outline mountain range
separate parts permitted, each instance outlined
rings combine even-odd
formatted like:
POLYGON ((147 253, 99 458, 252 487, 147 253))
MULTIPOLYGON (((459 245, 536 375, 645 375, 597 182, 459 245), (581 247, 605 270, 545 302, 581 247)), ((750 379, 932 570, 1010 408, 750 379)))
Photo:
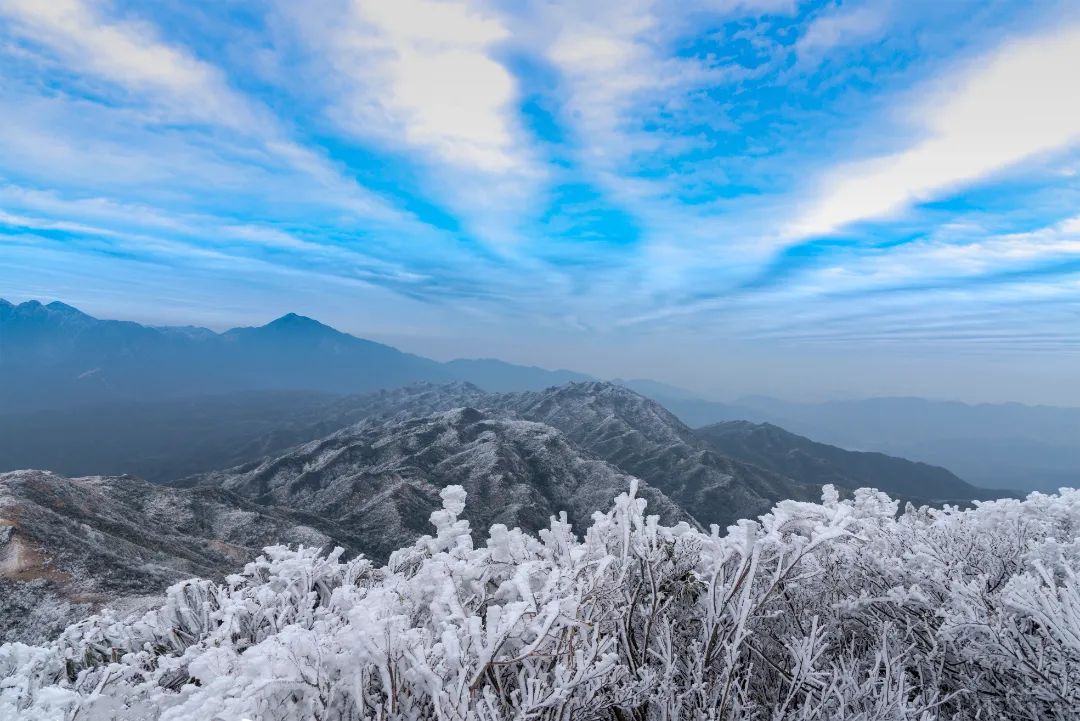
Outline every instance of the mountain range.
MULTIPOLYGON (((478 530, 499 524, 535 532, 561 513, 577 530, 633 483, 662 522, 724 527, 740 518, 757 516, 780 499, 811 499, 821 494, 820 483, 831 482, 846 493, 880 474, 900 496, 933 500, 969 500, 987 495, 941 469, 874 454, 853 454, 770 428, 691 429, 657 403, 617 384, 589 381, 518 393, 489 393, 469 383, 423 384, 345 397, 306 397, 307 414, 276 428, 268 416, 221 458, 241 461, 232 467, 200 472, 162 486, 127 475, 95 475, 71 478, 45 471, 15 471, 0 475, 0 622, 8 639, 45 637, 78 614, 106 604, 128 610, 143 606, 172 582, 194 575, 220 579, 254 557, 263 545, 280 542, 344 548, 348 555, 363 553, 379 560, 429 530, 428 517, 441 506, 439 491, 451 484, 463 485, 471 499, 464 516, 478 530)), ((198 465, 189 458, 180 468, 198 465)))
POLYGON ((179 579, 200 576, 220 579, 256 556, 261 547, 275 543, 300 543, 328 548, 341 545, 349 555, 362 553, 384 561, 390 552, 429 530, 429 516, 442 505, 439 491, 451 484, 463 485, 473 499, 464 517, 479 529, 499 523, 536 532, 562 513, 577 528, 585 528, 590 515, 635 483, 652 511, 669 523, 698 521, 664 493, 575 444, 554 427, 512 416, 508 411, 457 407, 463 399, 507 399, 461 383, 444 386, 422 385, 355 398, 347 413, 365 415, 365 419, 322 438, 235 468, 189 477, 172 486, 149 483, 128 475, 68 478, 45 471, 12 471, 0 477, 0 640, 47 638, 79 615, 106 605, 135 611, 179 579))
POLYGON ((749 396, 730 402, 717 402, 661 391, 649 394, 693 427, 738 420, 772 424, 818 441, 850 449, 879 452, 949 468, 968 481, 986 488, 1054 491, 1063 486, 1074 487, 1080 484, 1080 408, 1024 405, 1019 403, 975 404, 918 398, 890 397, 810 403, 793 402, 762 396, 749 396))
POLYGON ((309 318, 290 313, 262 326, 237 328, 220 333, 197 327, 150 327, 131 322, 97 319, 61 302, 29 301, 16 305, 0 299, 0 407, 9 412, 56 409, 121 400, 154 400, 250 390, 298 390, 351 393, 394 387, 417 381, 442 382, 469 380, 491 390, 524 390, 589 377, 568 371, 553 371, 490 360, 465 359, 444 363, 406 353, 389 346, 343 333, 309 318))
MULTIPOLYGON (((108 605, 126 614, 152 603, 170 583, 193 576, 223 579, 272 543, 304 544, 382 560, 426 532, 446 486, 461 485, 471 498, 463 517, 477 530, 499 525, 536 532, 561 515, 576 530, 632 485, 663 523, 722 527, 768 512, 780 499, 815 500, 828 483, 844 494, 869 486, 916 504, 967 503, 1001 494, 971 485, 942 467, 865 450, 853 451, 822 442, 860 427, 854 449, 917 435, 920 424, 895 403, 875 412, 863 406, 830 406, 830 412, 759 398, 722 405, 648 378, 605 383, 576 372, 516 365, 492 359, 464 359, 441 363, 337 331, 292 313, 263 326, 217 333, 194 327, 157 328, 94 318, 62 303, 0 303, 0 640, 44 640, 76 616, 108 605)), ((984 423, 961 406, 945 419, 981 432, 1012 432, 1008 413, 984 423)), ((1027 419, 1048 441, 1067 442, 1069 414, 1052 419, 1042 410, 1027 419)))
POLYGON ((757 424, 746 421, 729 421, 706 426, 695 431, 715 451, 736 459, 815 486, 830 484, 850 489, 868 487, 884 491, 893 497, 922 502, 959 502, 1000 497, 1001 493, 974 487, 944 468, 875 452, 856 452, 813 441, 768 423, 757 424))
MULTIPOLYGON (((223 467, 250 457, 245 442, 258 437, 266 454, 335 430, 324 410, 337 402, 331 396, 358 394, 420 382, 441 384, 465 381, 491 392, 539 391, 551 386, 596 379, 572 370, 549 370, 491 359, 460 359, 443 363, 342 333, 309 318, 290 313, 263 326, 216 332, 196 327, 149 327, 130 322, 99 320, 61 302, 13 304, 0 299, 0 468, 43 466, 68 473, 85 474, 88 461, 96 473, 133 473, 157 480, 223 467), (185 457, 174 448, 176 438, 202 449, 185 457), (57 446, 48 437, 63 428, 69 441, 57 446)), ((889 454, 948 468, 972 483, 998 489, 1053 490, 1080 480, 1080 409, 1016 404, 969 404, 913 398, 883 398, 803 404, 755 395, 724 403, 702 398, 692 392, 645 378, 616 381, 659 402, 691 428, 737 420, 771 424, 809 438, 848 449, 889 454)))
MULTIPOLYGON (((564 511, 575 528, 584 528, 591 514, 631 486, 630 474, 575 445, 552 426, 464 407, 423 416, 370 420, 297 448, 281 456, 186 480, 182 484, 221 488, 266 505, 303 508, 363 534, 365 553, 381 558, 429 530, 429 514, 441 506, 439 491, 448 485, 462 485, 472 500, 464 515, 475 528, 485 529, 497 523, 536 531, 564 511)), ((653 512, 669 523, 692 519, 678 504, 644 482, 638 488, 653 512)))

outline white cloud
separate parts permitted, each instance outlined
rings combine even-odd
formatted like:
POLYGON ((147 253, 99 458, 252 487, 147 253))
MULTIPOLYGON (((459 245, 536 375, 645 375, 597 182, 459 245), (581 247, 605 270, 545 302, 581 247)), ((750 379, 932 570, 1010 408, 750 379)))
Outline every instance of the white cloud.
MULTIPOLYGON (((410 223, 415 222, 345 176, 320 153, 291 141, 275 117, 262 105, 235 91, 218 68, 196 57, 183 48, 161 41, 154 26, 138 21, 104 17, 96 4, 85 0, 0 0, 0 15, 10 20, 10 30, 47 48, 72 71, 80 75, 99 78, 124 89, 127 99, 150 104, 159 118, 172 122, 197 122, 232 131, 239 144, 254 142, 259 152, 289 167, 325 189, 328 202, 378 222, 410 223)), ((52 158, 57 155, 41 138, 60 129, 41 126, 12 127, 2 130, 5 135, 21 133, 34 136, 34 142, 26 143, 14 137, 14 144, 27 153, 33 150, 52 158)), ((158 159, 139 157, 139 148, 133 147, 123 149, 120 156, 131 168, 123 172, 150 172, 158 159)), ((136 119, 133 113, 127 113, 117 119, 121 124, 136 119)), ((144 124, 153 125, 153 114, 137 117, 144 124)), ((123 106, 97 109, 125 114, 123 106)), ((199 155, 205 152, 200 141, 192 150, 199 155)), ((52 139, 62 147, 66 139, 59 134, 52 139)), ((85 135, 81 141, 93 145, 97 139, 85 135)), ((253 158, 256 164, 265 164, 265 159, 253 158)))
MULTIPOLYGON (((429 279, 426 275, 410 270, 397 262, 388 262, 343 246, 312 242, 273 227, 251 223, 237 224, 221 218, 190 215, 173 217, 161 216, 154 211, 140 206, 118 204, 100 198, 65 200, 54 195, 7 186, 0 186, 0 198, 26 199, 48 210, 70 217, 90 216, 104 222, 98 224, 10 213, 0 209, 0 224, 26 230, 59 231, 79 236, 78 240, 65 240, 71 246, 95 246, 105 244, 144 258, 164 257, 221 261, 233 264, 252 264, 279 272, 320 272, 328 276, 339 276, 400 285, 419 283, 429 279), (284 250, 301 252, 308 264, 298 269, 295 258, 255 257, 243 245, 255 250, 284 250), (170 228, 174 237, 138 231, 116 229, 118 224, 158 226, 170 228)), ((40 244, 33 235, 35 245, 40 244)))
POLYGON ((556 17, 553 23, 560 26, 546 55, 569 83, 566 114, 572 121, 595 159, 621 148, 620 155, 627 150, 625 132, 636 97, 647 90, 656 90, 666 84, 662 72, 663 58, 648 37, 658 23, 648 3, 626 3, 596 17, 573 17, 577 10, 559 9, 572 17, 556 17))
POLYGON ((636 152, 670 150, 674 146, 685 147, 688 139, 667 134, 662 128, 644 129, 645 123, 666 114, 678 115, 685 108, 686 94, 692 90, 717 84, 726 77, 725 73, 696 58, 676 58, 671 47, 685 30, 689 11, 700 8, 687 6, 681 11, 667 12, 651 0, 629 0, 617 2, 602 1, 593 3, 555 3, 545 6, 541 19, 546 35, 542 52, 566 83, 563 116, 578 136, 585 151, 582 160, 596 172, 621 173, 625 162, 636 152))
MULTIPOLYGON (((891 303, 919 306, 921 314, 942 308, 931 298, 934 293, 963 295, 975 306, 984 301, 986 306, 998 295, 1010 303, 1031 300, 1053 288, 1077 299, 1076 274, 1064 265, 1080 259, 1080 216, 1073 216, 1031 231, 992 235, 977 224, 958 222, 941 226, 927 238, 897 246, 852 250, 830 264, 809 268, 796 277, 746 293, 734 292, 689 303, 663 306, 622 319, 618 325, 631 326, 660 321, 673 322, 678 318, 706 319, 721 310, 738 318, 739 332, 753 331, 756 323, 767 336, 769 326, 785 337, 810 314, 819 323, 855 312, 863 319, 870 304, 891 303), (1060 274, 1043 275, 1058 265, 1060 274), (993 282, 972 286, 968 284, 985 279, 993 282), (763 316, 753 314, 761 309, 763 316)), ((972 311, 985 320, 986 308, 972 311)), ((953 313, 952 306, 944 306, 945 315, 953 313)))
MULTIPOLYGON (((646 0, 599 0, 582 4, 557 0, 540 6, 534 19, 536 48, 560 74, 561 119, 575 143, 577 169, 604 194, 605 200, 631 216, 640 232, 639 252, 604 289, 616 283, 627 292, 619 297, 642 299, 651 306, 678 296, 688 286, 687 274, 698 268, 703 253, 742 256, 731 239, 740 237, 757 200, 742 203, 738 218, 716 212, 711 203, 689 206, 679 196, 701 195, 726 182, 726 158, 718 157, 711 161, 686 161, 688 157, 713 155, 716 138, 739 131, 728 114, 735 101, 728 90, 749 74, 765 71, 718 60, 714 53, 680 54, 688 39, 700 37, 703 27, 716 28, 720 20, 792 10, 793 2, 730 2, 722 0, 693 0, 679 5, 646 0), (643 167, 665 171, 641 173, 643 167)), ((718 42, 716 37, 707 36, 706 43, 718 42)), ((746 33, 757 42, 755 31, 746 33)))
POLYGON ((1063 221, 1059 226, 1062 232, 1075 235, 1080 237, 1080 215, 1063 221))
POLYGON ((529 163, 516 117, 517 82, 495 56, 498 46, 510 35, 501 18, 483 5, 469 0, 442 2, 434 0, 354 0, 345 9, 332 4, 313 14, 310 7, 290 9, 306 16, 299 24, 308 32, 307 42, 324 49, 344 92, 342 97, 334 99, 334 119, 350 133, 430 152, 440 161, 489 173, 523 172, 529 163))
POLYGON ((348 139, 409 157, 406 167, 419 169, 418 180, 430 199, 454 212, 463 230, 501 255, 513 254, 521 244, 523 220, 543 199, 543 187, 550 174, 520 116, 520 84, 501 58, 504 44, 514 40, 509 16, 492 3, 479 0, 314 0, 304 4, 281 1, 272 22, 279 28, 281 37, 295 42, 304 62, 300 72, 310 85, 300 91, 322 107, 321 116, 348 139))
POLYGON ((0 0, 0 12, 8 17, 17 32, 47 46, 79 72, 98 76, 130 89, 152 94, 156 102, 166 105, 174 114, 203 119, 240 129, 247 129, 264 120, 239 96, 232 91, 218 69, 180 49, 160 42, 154 28, 144 23, 118 20, 107 21, 98 14, 94 6, 84 0, 0 0))
MULTIPOLYGON (((714 87, 742 76, 746 68, 718 64, 711 53, 689 56, 679 54, 681 40, 700 36, 702 29, 720 19, 790 12, 797 4, 792 0, 694 0, 676 5, 651 0, 596 0, 586 3, 556 0, 545 4, 528 19, 539 26, 540 51, 562 75, 567 85, 565 116, 600 159, 617 162, 637 150, 684 149, 691 140, 663 130, 664 117, 675 125, 691 111, 690 94, 699 89, 714 87)), ((692 116, 696 124, 714 123, 730 127, 724 115, 722 102, 708 103, 701 101, 707 110, 692 116)))
POLYGON ((887 3, 877 3, 858 6, 850 9, 846 6, 834 12, 824 14, 813 20, 796 44, 796 52, 801 62, 816 62, 834 48, 861 41, 878 35, 885 25, 889 10, 887 3))
MULTIPOLYGON (((943 226, 928 238, 894 247, 866 248, 821 267, 810 269, 798 277, 753 295, 754 300, 799 308, 815 317, 815 326, 854 312, 862 321, 875 317, 872 308, 893 304, 918 307, 920 319, 908 319, 913 328, 924 328, 928 316, 941 313, 952 326, 959 311, 955 301, 944 302, 934 295, 949 295, 964 299, 979 322, 991 322, 995 297, 1009 303, 1034 302, 1054 288, 1054 297, 1077 297, 1076 274, 1068 266, 1080 258, 1080 218, 1075 217, 1027 232, 991 235, 977 225, 960 223, 943 226)), ((793 332, 800 321, 774 318, 769 321, 781 335, 793 332)), ((697 306, 694 311, 719 308, 720 299, 697 306)))
POLYGON ((916 105, 911 119, 926 129, 922 139, 901 152, 838 167, 814 184, 827 188, 787 230, 791 239, 833 232, 854 221, 887 216, 960 185, 971 182, 1038 155, 1067 147, 1080 139, 1080 93, 1075 92, 1076 69, 1080 67, 1080 27, 1075 26, 1009 43, 973 64, 965 71, 948 76, 916 105))
POLYGON ((56 230, 66 232, 107 236, 118 235, 113 231, 73 222, 36 218, 13 214, 0 209, 0 225, 5 225, 15 227, 42 230, 56 230))

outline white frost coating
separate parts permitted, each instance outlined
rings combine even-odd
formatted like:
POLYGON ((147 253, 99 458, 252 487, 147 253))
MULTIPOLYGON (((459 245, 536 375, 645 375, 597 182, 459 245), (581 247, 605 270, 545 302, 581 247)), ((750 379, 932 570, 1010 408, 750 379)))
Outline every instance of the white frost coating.
POLYGON ((784 501, 757 522, 742 521, 723 535, 660 525, 631 494, 624 494, 577 539, 563 517, 535 537, 498 525, 476 546, 461 515, 466 494, 454 486, 443 491, 443 509, 431 515, 437 533, 395 553, 387 567, 304 548, 272 547, 221 586, 197 579, 172 586, 165 605, 132 623, 106 613, 71 626, 52 644, 0 646, 0 718, 39 721, 239 719, 278 721, 293 719, 418 721, 430 719, 615 721, 626 720, 910 721, 995 719, 1076 720, 1080 706, 1080 491, 985 503, 972 510, 909 508, 902 514, 884 494, 863 490, 847 501, 827 487, 822 504, 784 501))
POLYGON ((455 517, 459 516, 465 511, 466 492, 462 486, 458 485, 451 485, 443 489, 440 493, 440 497, 443 501, 445 511, 455 517))
POLYGON ((465 510, 466 491, 459 485, 452 485, 443 489, 440 494, 443 501, 443 508, 432 512, 430 516, 430 521, 437 531, 437 535, 434 540, 424 537, 432 553, 449 550, 457 546, 467 549, 471 549, 472 543, 468 521, 457 519, 465 510))

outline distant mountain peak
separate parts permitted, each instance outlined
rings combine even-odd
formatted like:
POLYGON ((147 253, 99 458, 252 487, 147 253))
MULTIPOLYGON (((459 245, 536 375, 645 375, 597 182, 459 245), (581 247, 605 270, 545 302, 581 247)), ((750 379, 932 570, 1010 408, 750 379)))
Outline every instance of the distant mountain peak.
POLYGON ((323 329, 337 332, 332 328, 312 318, 294 313, 290 312, 266 324, 263 328, 302 328, 323 329))
POLYGON ((629 388, 609 381, 597 380, 587 380, 567 383, 548 388, 535 394, 538 398, 546 398, 550 402, 560 403, 573 400, 594 407, 606 407, 633 408, 639 411, 664 417, 665 421, 675 426, 682 427, 681 422, 655 401, 629 388))
POLYGON ((236 390, 281 389, 350 393, 399 388, 415 381, 438 383, 460 381, 474 384, 429 392, 431 396, 459 395, 465 398, 485 392, 543 391, 570 381, 588 380, 593 377, 577 372, 518 365, 496 360, 460 360, 444 363, 405 352, 383 343, 346 333, 306 316, 291 311, 263 325, 238 327, 218 333, 198 327, 148 326, 133 322, 96 319, 63 302, 0 304, 0 321, 5 342, 2 363, 19 365, 19 374, 0 374, 0 407, 19 410, 66 407, 136 397, 147 399, 228 392, 236 390), (90 384, 75 381, 89 369, 101 369, 94 375, 102 382, 90 384))
POLYGON ((405 389, 413 388, 420 390, 426 390, 440 392, 449 395, 477 396, 486 395, 487 392, 480 387, 468 381, 460 380, 444 383, 439 383, 423 382, 412 384, 405 389))
POLYGON ((37 300, 30 300, 18 304, 13 307, 17 315, 25 316, 38 314, 43 310, 44 306, 37 300))
POLYGON ((76 308, 60 301, 52 301, 44 306, 49 310, 57 313, 61 313, 74 316, 87 316, 87 314, 76 308))
POLYGON ((296 335, 312 337, 317 336, 328 337, 347 337, 345 333, 312 318, 294 313, 288 313, 263 325, 255 326, 234 328, 225 332, 225 336, 234 335, 259 336, 271 337, 275 335, 296 335))
POLYGON ((14 304, 4 299, 0 299, 0 307, 7 309, 13 309, 18 313, 24 316, 30 315, 38 316, 44 313, 49 313, 66 316, 88 318, 91 317, 74 307, 59 301, 53 301, 45 305, 37 300, 30 300, 18 304, 14 304))

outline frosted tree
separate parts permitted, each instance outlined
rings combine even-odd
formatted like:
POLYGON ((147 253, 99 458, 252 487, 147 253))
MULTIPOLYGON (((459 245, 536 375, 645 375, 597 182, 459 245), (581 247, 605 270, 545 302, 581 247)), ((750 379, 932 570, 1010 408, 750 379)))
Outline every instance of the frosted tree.
POLYGON ((631 488, 582 530, 557 517, 536 537, 497 525, 478 543, 462 514, 466 501, 463 489, 449 486, 431 519, 435 532, 394 553, 385 566, 311 548, 274 547, 221 584, 195 579, 171 587, 162 606, 136 620, 104 613, 72 625, 49 644, 0 646, 0 719, 288 719, 416 721, 590 720, 629 721, 721 719, 778 720, 1080 719, 1080 492, 981 503, 972 509, 900 508, 883 494, 863 489, 844 501, 828 486, 820 503, 782 502, 760 519, 704 532, 686 525, 662 527, 631 488))

